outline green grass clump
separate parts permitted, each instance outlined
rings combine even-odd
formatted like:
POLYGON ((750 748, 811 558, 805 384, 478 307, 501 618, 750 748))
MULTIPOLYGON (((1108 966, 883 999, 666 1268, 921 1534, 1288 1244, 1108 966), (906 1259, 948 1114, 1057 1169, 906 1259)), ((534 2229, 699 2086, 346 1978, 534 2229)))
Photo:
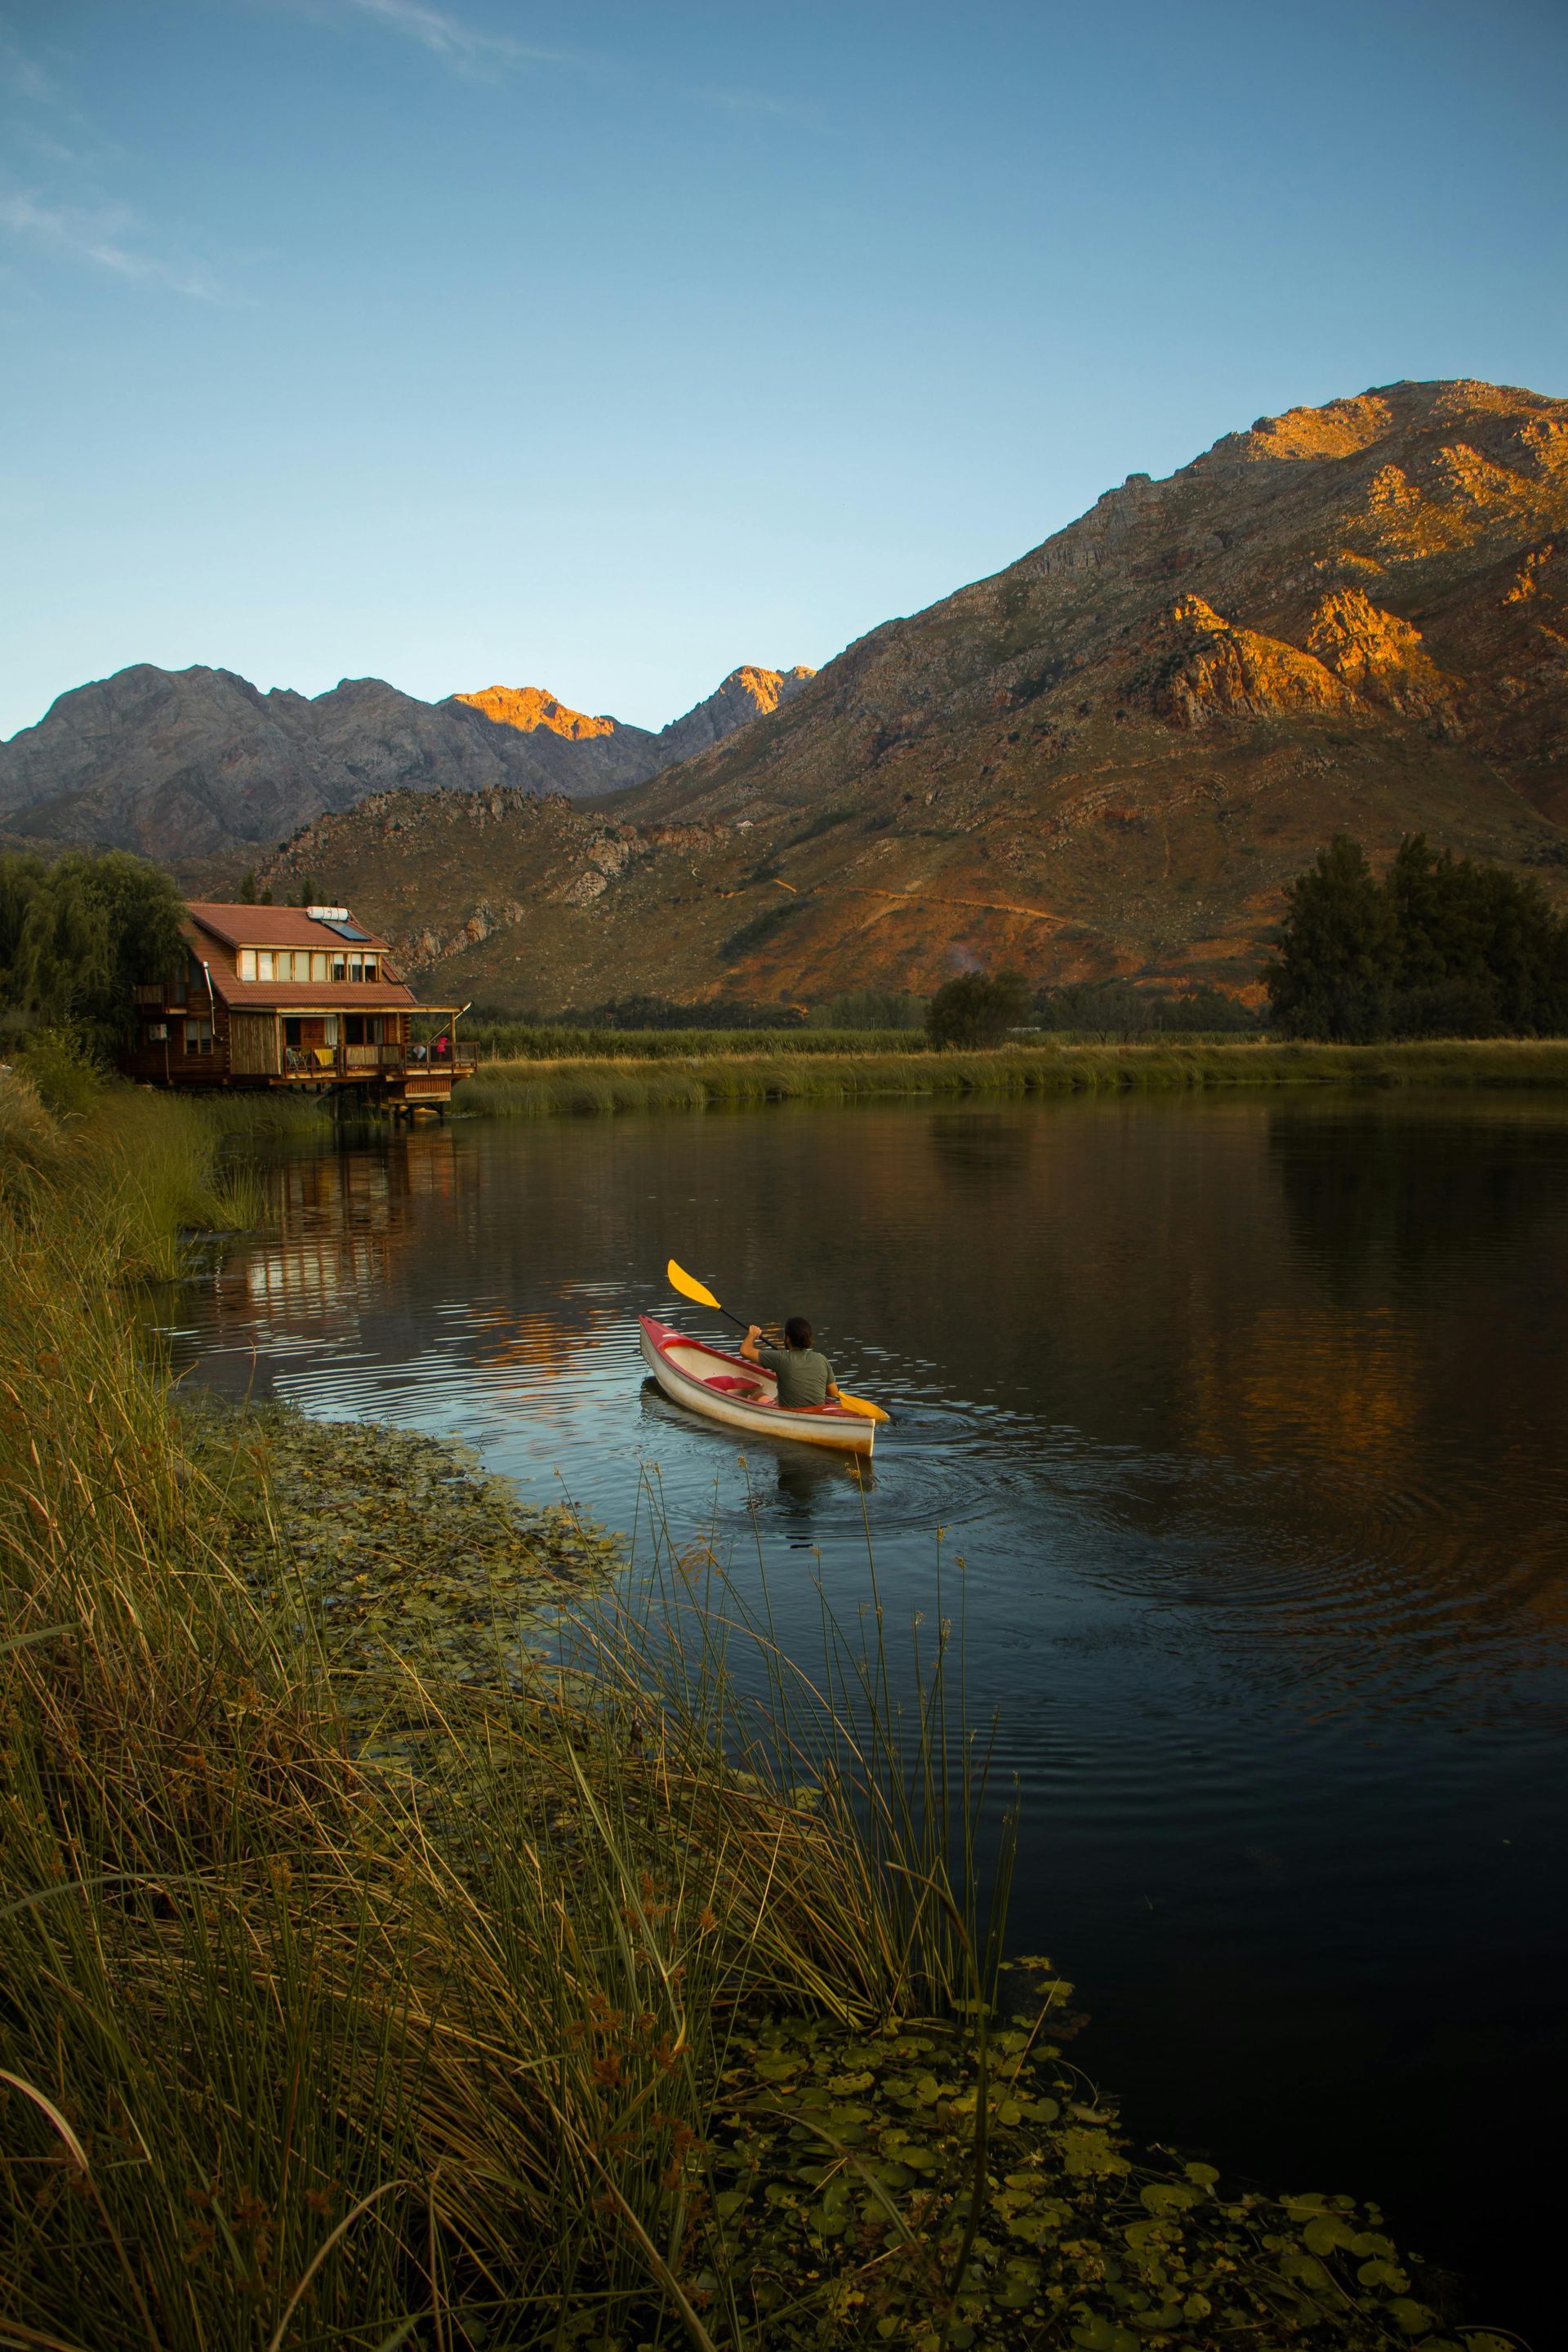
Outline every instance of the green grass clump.
POLYGON ((33 1080, 32 1053, 0 1078, 0 1201, 45 1217, 67 1251, 89 1235, 110 1253, 121 1276, 172 1277, 184 1265, 184 1236, 194 1233, 243 1230, 260 1223, 266 1213, 265 1193, 256 1171, 229 1149, 235 1139, 258 1132, 243 1097, 210 1101, 128 1086, 77 1058, 64 1060, 66 1083, 47 1063, 44 1066, 54 1102, 70 1106, 55 1115, 33 1080))
POLYGON ((31 1077, 19 1067, 0 1070, 0 1198, 8 1192, 15 1198, 25 1185, 47 1172, 58 1173, 65 1160, 65 1141, 59 1124, 44 1103, 31 1077))

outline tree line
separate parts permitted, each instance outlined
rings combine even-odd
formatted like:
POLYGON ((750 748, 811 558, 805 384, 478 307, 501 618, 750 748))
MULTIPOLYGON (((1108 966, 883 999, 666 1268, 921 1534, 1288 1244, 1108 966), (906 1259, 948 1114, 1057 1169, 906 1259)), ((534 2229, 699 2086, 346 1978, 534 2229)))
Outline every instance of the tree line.
POLYGON ((1424 835, 1407 836, 1381 880, 1358 841, 1340 834, 1286 892, 1286 913, 1265 977, 1273 1030, 1285 1036, 1348 1043, 1407 1038, 1560 1034, 1568 1029, 1568 920, 1559 916, 1536 880, 1520 878, 1500 866, 1432 850, 1424 835))
MULTIPOLYGON (((1400 1038, 1560 1034, 1568 1033, 1568 927, 1537 883, 1493 865, 1432 850, 1424 835, 1408 836, 1381 879, 1358 841, 1339 835, 1286 892, 1286 912, 1265 975, 1271 1031, 1284 1036, 1352 1043, 1400 1038)), ((96 1050, 110 1051, 132 1027, 135 982, 182 966, 182 898, 171 878, 126 853, 72 851, 48 862, 30 853, 0 853, 0 1030, 69 1024, 96 1050)), ((958 974, 926 1002, 903 992, 863 992, 832 1001, 840 1025, 923 1026, 934 1046, 986 1046, 1023 1026, 1121 1036, 1257 1031, 1256 1017, 1234 997, 1214 988, 1182 993, 1117 980, 1034 988, 1016 969, 958 974)), ((595 1008, 601 1023, 644 1027, 686 1025, 700 1013, 706 1026, 795 1025, 811 1018, 797 1007, 729 1000, 692 1007, 639 995, 595 1008)), ((254 877, 246 877, 241 897, 255 895, 254 877)))

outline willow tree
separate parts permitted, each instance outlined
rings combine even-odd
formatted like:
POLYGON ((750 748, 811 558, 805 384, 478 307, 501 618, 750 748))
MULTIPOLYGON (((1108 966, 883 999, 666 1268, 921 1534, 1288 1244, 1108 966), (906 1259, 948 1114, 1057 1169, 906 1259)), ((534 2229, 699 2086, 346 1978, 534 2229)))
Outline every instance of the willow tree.
POLYGON ((71 852, 50 863, 28 853, 0 854, 0 1009, 21 1025, 73 1026, 94 1046, 105 1050, 129 1033, 133 1022, 134 985, 183 969, 187 950, 179 927, 184 906, 172 880, 157 868, 123 852, 71 852))

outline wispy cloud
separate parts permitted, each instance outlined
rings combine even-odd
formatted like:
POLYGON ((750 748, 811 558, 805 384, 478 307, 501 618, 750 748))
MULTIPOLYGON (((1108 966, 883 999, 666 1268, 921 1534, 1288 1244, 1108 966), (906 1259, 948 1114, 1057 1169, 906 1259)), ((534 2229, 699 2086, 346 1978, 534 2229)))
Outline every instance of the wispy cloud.
POLYGON ((350 12, 371 20, 389 31, 409 38, 448 65, 461 70, 484 70, 502 64, 523 65, 531 63, 569 65, 594 62, 580 53, 532 45, 476 25, 447 11, 421 5, 423 0, 343 0, 350 12))
POLYGON ((24 243, 80 263, 95 266, 127 281, 156 286, 198 299, 216 302, 224 299, 222 289, 205 269, 158 255, 135 241, 143 233, 134 216, 122 206, 85 207, 43 201, 26 192, 0 194, 0 229, 24 243))
POLYGON ((476 23, 451 11, 425 5, 425 0, 335 0, 334 13, 368 23, 416 43, 455 72, 489 79, 506 70, 542 65, 565 68, 619 80, 634 79, 675 99, 736 113, 758 113, 797 121, 818 121, 819 113, 759 91, 676 83, 634 61, 589 51, 533 44, 476 23))
POLYGON ((5 127, 15 167, 8 187, 0 187, 0 234, 16 248, 98 269, 121 280, 209 302, 225 300, 224 290, 205 265, 167 249, 167 241, 129 207, 114 200, 106 184, 124 160, 123 152, 101 141, 76 107, 60 79, 19 46, 5 25, 0 23, 0 91, 9 102, 5 127), (23 180, 22 153, 31 157, 30 185, 23 180))
POLYGON ((34 103, 48 103, 54 101, 58 94, 53 79, 37 61, 19 47, 4 26, 0 26, 0 85, 16 96, 34 103))

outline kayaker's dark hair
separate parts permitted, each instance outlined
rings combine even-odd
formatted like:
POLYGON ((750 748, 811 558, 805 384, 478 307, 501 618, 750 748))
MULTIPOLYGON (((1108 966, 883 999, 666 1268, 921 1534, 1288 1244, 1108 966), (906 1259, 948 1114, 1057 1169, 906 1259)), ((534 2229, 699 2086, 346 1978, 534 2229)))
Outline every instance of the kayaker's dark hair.
POLYGON ((793 1316, 787 1319, 784 1325, 784 1338, 789 1346, 798 1350, 810 1349, 813 1339, 813 1328, 808 1320, 802 1316, 793 1316))

